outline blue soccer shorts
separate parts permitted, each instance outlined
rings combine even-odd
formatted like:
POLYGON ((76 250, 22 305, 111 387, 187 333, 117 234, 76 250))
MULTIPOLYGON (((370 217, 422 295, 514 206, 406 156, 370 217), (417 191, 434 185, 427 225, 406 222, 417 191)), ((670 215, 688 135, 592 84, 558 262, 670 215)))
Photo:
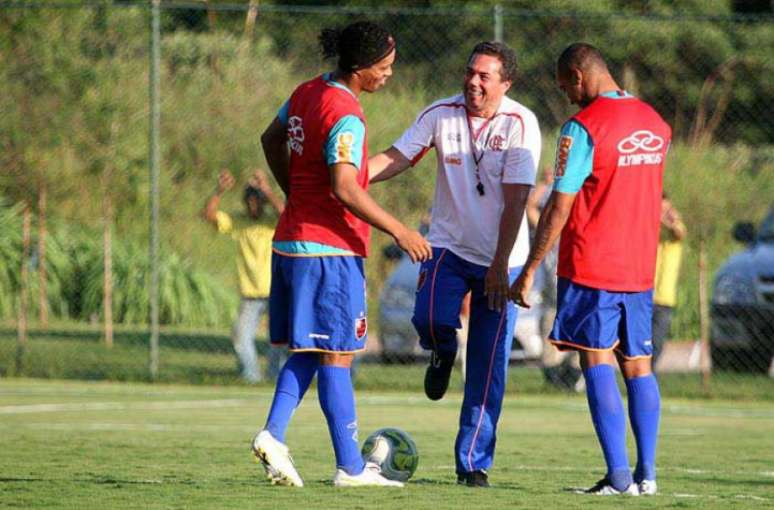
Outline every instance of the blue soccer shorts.
POLYGON ((366 293, 363 259, 358 256, 286 256, 275 252, 272 256, 272 277, 269 307, 269 324, 271 344, 288 344, 288 349, 293 352, 313 352, 352 353, 364 350, 367 338, 366 293))
POLYGON ((653 289, 640 292, 610 292, 577 284, 565 278, 558 278, 558 296, 557 315, 548 340, 560 350, 606 351, 614 349, 622 354, 624 358, 629 359, 652 356, 652 323, 653 289))

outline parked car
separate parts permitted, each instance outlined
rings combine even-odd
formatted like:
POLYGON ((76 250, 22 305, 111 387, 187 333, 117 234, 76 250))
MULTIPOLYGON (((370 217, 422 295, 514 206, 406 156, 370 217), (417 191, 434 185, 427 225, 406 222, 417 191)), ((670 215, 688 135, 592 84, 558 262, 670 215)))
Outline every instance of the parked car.
POLYGON ((735 226, 734 238, 747 245, 745 250, 731 256, 718 271, 715 281, 711 305, 711 328, 710 339, 712 360, 715 368, 744 371, 765 372, 769 369, 774 351, 774 205, 756 232, 753 223, 740 223, 735 226))
MULTIPOLYGON (((379 338, 382 350, 382 356, 385 361, 411 361, 417 358, 429 356, 429 352, 420 347, 417 334, 411 322, 414 306, 419 264, 413 264, 408 257, 393 250, 385 255, 398 259, 398 263, 386 281, 380 296, 379 327, 379 338)), ((542 312, 541 297, 543 283, 542 272, 538 272, 531 296, 533 306, 529 309, 520 308, 514 330, 514 339, 511 360, 531 360, 540 358, 543 346, 540 328, 540 320, 542 312)), ((460 338, 461 343, 467 339, 460 338)))

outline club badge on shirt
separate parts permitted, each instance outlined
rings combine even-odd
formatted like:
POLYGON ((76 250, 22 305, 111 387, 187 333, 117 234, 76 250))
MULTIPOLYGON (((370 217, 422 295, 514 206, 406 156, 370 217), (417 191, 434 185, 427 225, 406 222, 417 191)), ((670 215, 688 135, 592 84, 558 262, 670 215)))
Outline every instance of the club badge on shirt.
POLYGON ((494 151, 503 151, 505 144, 505 137, 499 134, 493 136, 489 142, 489 148, 494 151))
POLYGON ((354 140, 354 135, 350 132, 343 132, 337 135, 337 142, 336 146, 337 154, 337 161, 342 162, 352 162, 352 155, 354 140))
POLYGON ((573 137, 566 135, 562 135, 558 141, 555 168, 555 177, 562 177, 566 171, 569 153, 573 143, 573 137))

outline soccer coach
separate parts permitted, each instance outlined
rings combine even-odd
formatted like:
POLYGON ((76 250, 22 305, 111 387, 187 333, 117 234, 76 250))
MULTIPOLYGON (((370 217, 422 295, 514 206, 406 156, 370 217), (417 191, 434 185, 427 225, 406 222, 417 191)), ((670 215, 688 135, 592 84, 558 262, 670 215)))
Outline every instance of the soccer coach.
POLYGON ((653 108, 619 88, 599 51, 589 44, 577 43, 568 47, 557 60, 557 83, 570 101, 582 109, 563 126, 558 143, 554 190, 540 218, 533 246, 522 273, 511 287, 510 296, 518 305, 528 306, 527 297, 539 263, 560 235, 557 316, 549 339, 557 348, 579 350, 587 385, 587 396, 592 419, 607 465, 607 475, 586 492, 603 495, 656 493, 655 453, 660 409, 659 389, 651 367, 652 345, 651 324, 654 275, 659 231, 664 161, 671 140, 671 129, 653 108), (624 376, 629 398, 629 415, 637 446, 637 464, 633 476, 630 471, 626 447, 626 417, 614 370, 616 357, 624 376))

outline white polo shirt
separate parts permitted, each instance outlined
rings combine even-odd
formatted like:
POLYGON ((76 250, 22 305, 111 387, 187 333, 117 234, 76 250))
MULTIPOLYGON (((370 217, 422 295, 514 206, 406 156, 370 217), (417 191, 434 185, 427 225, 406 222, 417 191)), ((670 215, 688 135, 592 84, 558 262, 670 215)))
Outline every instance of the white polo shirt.
MULTIPOLYGON (((541 149, 541 137, 537 119, 530 109, 505 96, 496 114, 490 119, 468 117, 463 94, 458 95, 435 102, 419 114, 414 124, 392 145, 414 164, 431 148, 435 147, 438 170, 428 240, 432 246, 446 248, 467 261, 489 267, 496 251, 501 215, 504 207, 502 184, 526 184, 534 186, 541 149), (483 197, 477 189, 479 178, 484 190, 483 197)), ((529 251, 529 235, 526 217, 524 214, 514 247, 509 258, 509 267, 523 266, 529 251)))

